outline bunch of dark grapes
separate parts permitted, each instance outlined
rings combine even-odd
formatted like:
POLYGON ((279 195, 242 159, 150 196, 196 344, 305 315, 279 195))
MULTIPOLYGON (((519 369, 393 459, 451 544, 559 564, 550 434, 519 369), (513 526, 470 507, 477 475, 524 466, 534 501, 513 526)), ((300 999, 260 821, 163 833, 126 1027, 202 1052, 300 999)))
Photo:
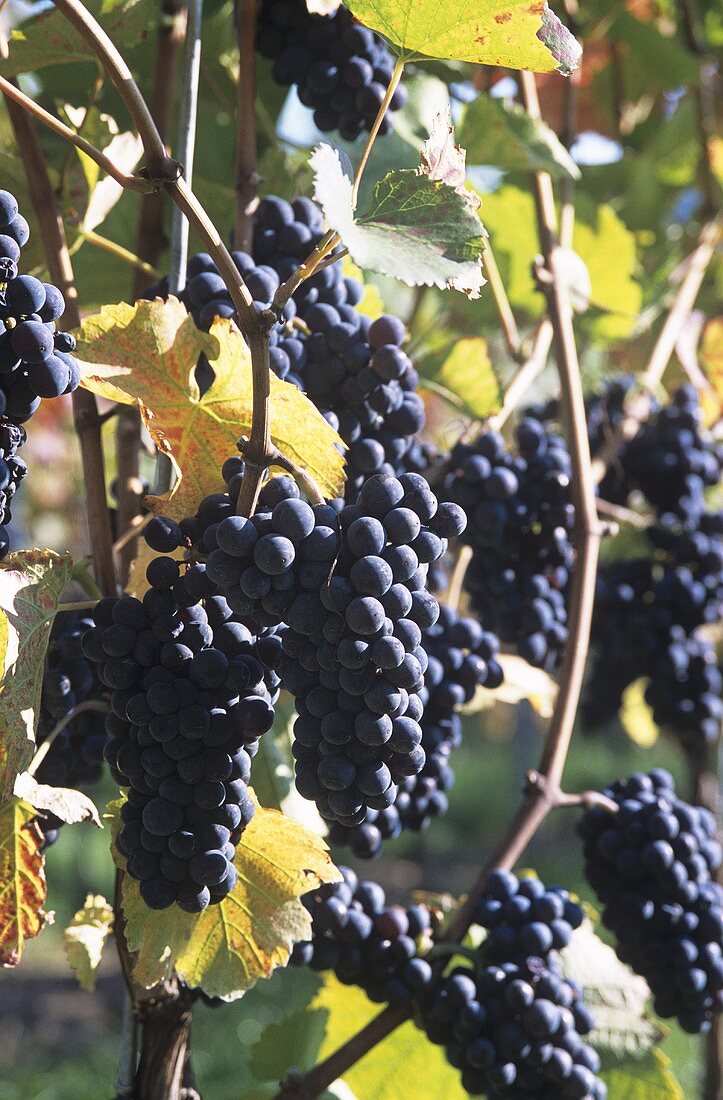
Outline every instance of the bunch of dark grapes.
POLYGON ((472 922, 488 930, 488 935, 484 943, 485 959, 490 962, 510 962, 521 963, 531 956, 540 957, 548 961, 551 953, 560 951, 568 946, 573 932, 582 924, 583 912, 580 906, 571 899, 567 891, 560 887, 546 887, 539 879, 531 877, 520 878, 509 872, 496 871, 490 875, 483 895, 477 904, 472 922))
MULTIPOLYGON (((273 61, 273 78, 282 86, 296 85, 301 102, 313 110, 315 125, 323 132, 338 131, 344 140, 355 141, 363 131, 370 130, 378 113, 393 73, 394 61, 386 44, 379 36, 355 22, 349 10, 342 5, 333 15, 323 16, 309 13, 305 0, 263 0, 259 15, 257 47, 260 54, 273 61)), ((407 98, 406 90, 400 86, 395 91, 388 108, 393 112, 403 106, 407 98)), ((385 134, 391 126, 386 116, 381 124, 380 133, 385 134)))
POLYGON ((448 808, 447 793, 455 781, 450 764, 451 753, 462 741, 462 727, 458 709, 472 699, 478 687, 483 686, 493 689, 501 684, 504 675, 496 659, 500 643, 495 636, 483 630, 475 620, 461 616, 449 606, 441 604, 438 620, 422 632, 422 644, 428 660, 424 686, 419 693, 424 710, 419 722, 422 732, 421 746, 427 758, 419 774, 403 778, 398 784, 398 793, 393 805, 380 810, 369 809, 364 823, 354 828, 333 825, 330 835, 332 843, 347 844, 358 858, 373 858, 380 854, 384 840, 392 839, 405 830, 418 832, 426 828, 433 819, 444 815, 448 808))
MULTIPOLYGON (((77 706, 88 701, 98 701, 100 709, 81 712, 72 718, 54 738, 36 773, 39 782, 53 786, 79 788, 96 783, 102 776, 103 750, 106 738, 102 700, 104 690, 98 679, 95 669, 85 657, 82 650, 82 639, 85 632, 93 626, 93 619, 80 612, 62 612, 55 618, 47 652, 36 737, 37 744, 42 745, 61 721, 77 706)), ((38 820, 46 848, 55 841, 62 822, 55 815, 47 814, 38 820)))
POLYGON ((719 448, 704 434, 695 389, 685 385, 674 394, 670 404, 657 410, 623 450, 617 474, 618 501, 635 503, 635 494, 643 494, 654 511, 654 523, 645 531, 650 555, 602 565, 599 575, 593 631, 593 663, 585 700, 586 715, 593 725, 614 716, 626 686, 642 676, 650 679, 647 695, 659 724, 673 731, 690 751, 702 751, 716 740, 720 727, 721 707, 714 697, 721 687, 712 646, 701 636, 700 627, 719 620, 723 606, 723 514, 708 510, 704 491, 718 481, 723 462, 719 448))
POLYGON ((474 552, 464 580, 473 606, 484 622, 505 643, 514 644, 519 654, 533 665, 554 670, 567 638, 566 592, 574 560, 572 537, 574 510, 569 498, 570 460, 565 441, 536 419, 524 418, 516 428, 517 455, 509 453, 500 434, 486 431, 471 443, 458 443, 453 449, 443 491, 445 498, 461 505, 470 517, 464 539, 474 552))
MULTIPOLYGON (((146 574, 151 587, 141 601, 128 597, 101 600, 94 610, 94 627, 83 636, 83 651, 98 667, 99 680, 112 691, 105 756, 114 778, 128 791, 116 845, 127 861, 128 874, 140 881, 141 896, 150 908, 163 909, 175 902, 187 912, 197 912, 225 897, 235 886, 234 850, 242 832, 253 816, 254 805, 248 790, 251 762, 260 738, 273 724, 273 703, 278 687, 279 640, 267 631, 255 636, 236 618, 198 563, 185 572, 173 558, 160 556, 151 561, 146 574)), ((147 529, 151 546, 167 541, 174 521, 154 519, 147 529)))
POLYGON ((4 417, 0 417, 0 557, 4 556, 9 547, 9 537, 6 530, 12 519, 11 504, 20 483, 27 473, 27 465, 16 453, 26 440, 25 429, 4 417))
POLYGON ((9 538, 5 527, 11 520, 9 503, 26 471, 26 466, 17 456, 17 450, 25 440, 24 432, 18 427, 29 419, 38 408, 41 398, 53 398, 76 389, 79 382, 79 368, 71 353, 76 345, 70 333, 56 331, 56 323, 66 308, 63 296, 57 288, 30 275, 19 275, 18 268, 22 248, 29 239, 29 225, 18 209, 17 199, 9 192, 0 189, 0 558, 8 551, 9 538))
POLYGON ((301 898, 312 919, 312 940, 295 943, 290 961, 293 966, 308 966, 317 971, 333 970, 341 983, 360 986, 372 1001, 409 1005, 432 980, 432 967, 417 952, 429 939, 432 927, 432 915, 426 906, 418 905, 407 908, 387 904, 383 888, 373 881, 360 881, 350 868, 339 866, 344 881, 325 885, 301 898))
POLYGON ((587 878, 603 906, 603 923, 614 933, 618 956, 646 979, 653 994, 656 1013, 665 1018, 677 1017, 683 1029, 694 1034, 709 1029, 714 1012, 723 1009, 723 890, 713 877, 721 862, 721 848, 715 838, 716 822, 709 810, 688 805, 676 796, 671 775, 657 769, 648 775, 636 774, 603 792, 619 806, 616 813, 597 807, 587 809, 578 828, 584 840, 587 878))
POLYGON ((461 1071, 462 1084, 469 1094, 498 1098, 534 1097, 543 1100, 574 1098, 581 1100, 604 1100, 608 1091, 597 1075, 601 1063, 597 1054, 582 1038, 592 1030, 595 1021, 582 999, 582 989, 573 981, 564 977, 553 960, 531 957, 524 960, 475 968, 459 967, 431 988, 424 1004, 424 1027, 429 1040, 444 1047, 449 1062, 461 1071))

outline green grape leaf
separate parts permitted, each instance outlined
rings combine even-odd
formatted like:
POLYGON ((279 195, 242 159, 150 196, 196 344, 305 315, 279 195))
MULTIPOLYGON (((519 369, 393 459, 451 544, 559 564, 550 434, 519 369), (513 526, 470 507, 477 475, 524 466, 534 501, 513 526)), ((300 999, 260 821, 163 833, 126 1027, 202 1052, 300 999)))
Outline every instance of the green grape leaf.
POLYGON ((262 805, 280 810, 288 817, 321 836, 326 835, 327 828, 314 803, 302 797, 297 790, 294 779, 294 758, 291 750, 293 742, 292 729, 296 714, 295 705, 285 693, 275 707, 276 716, 274 726, 261 740, 258 751, 253 760, 251 784, 262 805))
POLYGON ((370 207, 356 216, 352 204, 352 181, 344 171, 338 151, 325 144, 318 145, 310 161, 315 174, 315 198, 321 203, 328 222, 338 233, 354 261, 361 266, 398 279, 409 285, 429 285, 459 290, 471 297, 478 297, 483 280, 480 257, 484 246, 485 231, 477 215, 478 197, 463 186, 464 160, 447 140, 449 129, 443 122, 444 138, 439 126, 422 152, 422 164, 418 170, 393 170, 376 184, 370 207))
POLYGON ((3 631, 7 638, 0 681, 0 802, 10 797, 18 774, 26 768, 32 757, 42 684, 42 672, 50 632, 63 589, 70 581, 72 570, 71 555, 60 555, 48 550, 35 549, 11 554, 0 563, 0 620, 5 620, 3 631))
MULTIPOLYGON (((97 63, 94 50, 59 10, 51 8, 23 22, 22 27, 12 30, 9 43, 9 58, 3 58, 3 75, 7 78, 26 72, 36 71, 49 66, 82 62, 97 63)), ((103 0, 91 0, 86 4, 109 36, 126 49, 148 36, 158 17, 158 7, 154 0, 119 0, 111 4, 103 0)))
POLYGON ((348 6, 359 20, 385 37, 403 53, 543 72, 558 71, 567 76, 578 68, 582 47, 542 0, 456 0, 442 5, 438 0, 349 0, 348 6))
POLYGON ((64 932, 64 950, 70 966, 75 970, 81 989, 92 991, 95 987, 96 977, 104 946, 113 926, 113 909, 103 896, 88 894, 82 908, 76 912, 70 923, 64 932))
MULTIPOLYGON (((300 900, 303 894, 324 882, 336 881, 341 877, 331 860, 324 840, 277 811, 257 806, 256 814, 237 845, 234 865, 238 873, 238 884, 226 898, 198 915, 185 913, 175 906, 161 912, 149 909, 142 900, 138 883, 126 874, 123 881, 123 898, 128 946, 136 955, 133 972, 134 980, 147 989, 171 976, 174 972, 190 986, 227 1001, 235 1000, 277 967, 286 965, 294 942, 310 938, 310 916, 300 900)), ((113 812, 112 831, 118 830, 117 804, 108 808, 113 812)), ((113 855, 120 867, 125 863, 113 845, 113 855)))
POLYGON ((608 1088, 609 1100, 685 1100, 685 1094, 670 1067, 670 1059, 660 1051, 656 1049, 649 1052, 643 1061, 627 1061, 618 1063, 603 1070, 601 1075, 608 1088))
POLYGON ((489 356, 487 341, 479 337, 469 337, 458 341, 437 372, 435 380, 460 398, 466 410, 475 418, 484 419, 500 409, 503 393, 489 356))
MULTIPOLYGON (((268 1026, 252 1051, 251 1067, 257 1080, 281 1080, 292 1067, 305 1071, 330 1054, 379 1013, 379 1007, 369 1001, 360 989, 343 985, 332 974, 326 974, 321 987, 305 1010, 298 1010, 285 1020, 268 1026)), ((409 1083, 414 1081, 414 1100, 464 1100, 468 1094, 461 1084, 459 1073, 447 1061, 442 1049, 429 1043, 426 1035, 408 1020, 343 1075, 344 1084, 363 1100, 394 1100, 409 1095, 409 1083)))
POLYGON ((643 1058, 664 1038, 664 1033, 656 1022, 647 1016, 645 1009, 651 995, 646 981, 618 959, 613 949, 598 937, 591 921, 587 920, 574 934, 569 945, 561 954, 563 968, 566 974, 581 984, 584 990, 585 1001, 593 1011, 595 1018, 595 1029, 589 1040, 600 1052, 604 1051, 618 1059, 643 1058))
POLYGON ((634 743, 644 748, 650 748, 657 742, 660 732, 654 720, 652 710, 647 701, 645 695, 649 681, 645 678, 639 678, 626 687, 622 695, 620 711, 620 721, 627 734, 634 743))
POLYGON ((459 126, 459 141, 466 151, 469 163, 476 165, 490 165, 509 171, 546 171, 554 178, 580 179, 580 170, 553 130, 540 119, 534 119, 518 104, 508 103, 489 95, 481 94, 466 108, 459 126))

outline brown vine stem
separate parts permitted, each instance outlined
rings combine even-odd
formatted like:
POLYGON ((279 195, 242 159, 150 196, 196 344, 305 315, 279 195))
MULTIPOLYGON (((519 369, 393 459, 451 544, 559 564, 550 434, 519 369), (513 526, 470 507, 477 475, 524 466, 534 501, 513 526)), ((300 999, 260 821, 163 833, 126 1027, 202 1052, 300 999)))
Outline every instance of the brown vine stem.
MULTIPOLYGON (((569 797, 561 791, 562 774, 570 745, 588 651, 599 546, 603 531, 596 509, 582 387, 574 335, 573 316, 567 288, 557 269, 558 235, 552 183, 546 173, 536 173, 534 180, 539 236, 549 280, 545 285, 548 311, 553 327, 563 406, 567 415, 573 472, 572 489, 576 515, 575 536, 577 556, 570 600, 569 634, 560 675, 560 684, 538 771, 529 773, 524 797, 513 818, 462 905, 445 931, 445 940, 456 943, 463 938, 492 869, 509 869, 517 862, 547 814, 555 807, 569 804, 569 797)), ((285 1083, 276 1100, 312 1100, 409 1017, 406 1010, 389 1008, 309 1073, 285 1083)), ((524 102, 529 114, 539 117, 536 83, 532 74, 521 73, 524 102)))
POLYGON ((236 194, 234 238, 234 247, 250 252, 251 246, 253 215, 258 204, 258 187, 260 179, 257 169, 256 110, 256 35, 258 0, 235 0, 235 22, 239 61, 239 72, 237 89, 236 116, 235 184, 236 194))
POLYGON ((83 152, 125 189, 141 193, 146 193, 154 189, 154 184, 149 180, 122 172, 111 160, 89 142, 26 95, 12 82, 0 76, 0 89, 6 98, 13 101, 70 143, 83 152))
POLYGON ((489 286, 493 296, 505 343, 510 356, 514 361, 519 361, 521 350, 521 340, 518 328, 491 245, 487 241, 482 256, 482 262, 489 286))
MULTIPOLYGON (((62 218, 47 170, 44 155, 28 112, 16 99, 6 96, 6 105, 25 170, 31 196, 39 223, 47 262, 53 281, 63 293, 66 303, 65 319, 71 328, 81 324, 72 264, 68 250, 62 218)), ((87 520, 97 583, 104 595, 115 594, 116 584, 106 492, 103 451, 96 399, 90 391, 80 388, 72 396, 75 428, 79 438, 86 491, 87 520)))
POLYGON ((701 230, 696 248, 685 263, 685 273, 680 282, 672 304, 655 344, 647 366, 639 382, 642 391, 630 405, 625 418, 608 440, 593 464, 593 477, 596 484, 601 481, 609 465, 615 458, 624 444, 637 432, 639 426, 648 415, 651 405, 650 393, 655 391, 659 385, 674 351, 676 343, 694 305, 708 269, 721 238, 723 218, 719 216, 705 224, 701 230))
POLYGON ((699 176, 704 197, 706 214, 710 215, 719 205, 720 191, 712 161, 712 141, 716 138, 717 121, 716 117, 717 87, 719 80, 718 68, 714 58, 710 55, 696 0, 680 0, 680 10, 683 32, 690 51, 698 58, 700 69, 700 78, 692 91, 695 97, 700 144, 699 176))

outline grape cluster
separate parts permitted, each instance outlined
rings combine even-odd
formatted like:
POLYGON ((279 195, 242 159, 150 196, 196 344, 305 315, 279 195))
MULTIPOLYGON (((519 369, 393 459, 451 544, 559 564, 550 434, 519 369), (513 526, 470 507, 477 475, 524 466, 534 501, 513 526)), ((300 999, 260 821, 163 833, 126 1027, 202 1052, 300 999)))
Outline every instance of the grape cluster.
POLYGON ((294 725, 297 787, 302 795, 315 800, 323 817, 349 828, 363 824, 369 810, 382 810, 396 802, 399 782, 422 771, 427 757, 421 745, 422 689, 429 660, 422 643, 422 631, 432 626, 438 617, 438 604, 425 588, 426 564, 444 554, 446 539, 460 533, 465 517, 454 505, 440 505, 421 475, 406 474, 399 479, 377 474, 364 483, 356 505, 346 505, 339 514, 341 538, 333 569, 324 585, 295 599, 284 616, 289 628, 284 634, 284 684, 293 692, 299 717, 294 725))
POLYGON ((676 796, 672 776, 660 769, 647 775, 635 774, 603 792, 619 806, 615 814, 599 806, 587 809, 578 826, 584 841, 587 877, 603 906, 603 922, 615 936, 618 956, 646 979, 653 994, 656 1013, 665 1018, 677 1017, 683 1029, 694 1034, 709 1029, 713 1013, 723 1007, 723 889, 714 881, 714 873, 721 863, 721 848, 715 838, 716 822, 709 810, 690 806, 676 796))
MULTIPOLYGON (((150 908, 163 909, 175 902, 187 912, 198 912, 229 894, 235 883, 234 848, 255 810, 248 790, 251 762, 261 735, 273 725, 273 702, 278 688, 279 640, 267 631, 254 636, 234 615, 207 576, 203 564, 191 565, 184 574, 174 558, 159 556, 146 569, 150 588, 141 601, 129 596, 104 599, 94 609, 94 627, 84 635, 82 645, 87 658, 97 664, 99 680, 112 692, 105 757, 115 780, 128 789, 117 846, 127 861, 128 874, 140 881, 141 896, 150 908)), ((148 524, 152 543, 159 544, 173 521, 148 524)))
MULTIPOLYGON (((392 76, 394 62, 386 43, 376 34, 355 22, 349 10, 342 5, 333 15, 323 16, 309 13, 305 0, 263 0, 259 14, 257 47, 260 54, 273 61, 273 78, 282 86, 296 85, 301 102, 314 111, 314 123, 323 133, 338 130, 344 140, 353 141, 372 127, 392 76)), ((407 98, 406 89, 398 86, 388 108, 393 112, 403 106, 407 98)), ((391 126, 386 116, 381 124, 380 133, 385 134, 391 126)))
POLYGON ((462 1084, 469 1094, 494 1098, 534 1097, 538 1100, 577 1098, 581 1100, 604 1100, 608 1090, 597 1076, 600 1065, 599 1055, 582 1039, 594 1026, 592 1015, 582 1000, 582 990, 576 983, 564 977, 554 962, 531 956, 524 961, 490 965, 475 969, 459 966, 431 990, 424 1004, 424 1027, 429 1040, 444 1047, 449 1062, 461 1071, 462 1084))
MULTIPOLYGON (((78 612, 61 612, 54 621, 47 652, 36 735, 37 744, 42 745, 60 722, 77 706, 89 700, 101 700, 103 692, 94 668, 82 654, 82 637, 93 625, 92 618, 78 612)), ((103 711, 88 710, 76 715, 56 734, 48 751, 38 767, 36 777, 40 782, 53 786, 77 788, 97 782, 102 775, 103 751, 106 738, 103 711)), ((44 848, 56 841, 62 821, 53 814, 47 813, 37 820, 44 837, 44 848)))
POLYGON ((8 551, 9 538, 5 528, 11 519, 9 503, 26 471, 25 463, 17 457, 17 450, 25 440, 24 432, 18 427, 32 417, 42 398, 52 398, 75 390, 79 383, 79 368, 71 353, 75 347, 74 338, 68 333, 56 331, 56 322, 65 310, 64 298, 57 288, 30 275, 19 275, 18 268, 22 248, 30 238, 27 220, 19 213, 17 200, 10 192, 0 189, 0 558, 8 551))
POLYGON ((27 464, 16 454, 26 440, 25 430, 19 425, 2 417, 0 421, 0 557, 3 557, 9 548, 9 538, 6 528, 12 520, 10 505, 20 483, 27 473, 27 464))
POLYGON ((509 872, 496 871, 490 875, 483 895, 474 910, 473 923, 487 929, 488 935, 484 943, 485 958, 493 963, 511 962, 520 963, 532 956, 543 958, 548 962, 550 954, 564 949, 569 944, 573 931, 582 924, 583 912, 580 906, 571 900, 567 891, 560 887, 547 888, 539 879, 531 877, 520 878, 509 872))
POLYGON ((601 488, 624 505, 643 493, 653 510, 655 522, 645 531, 650 554, 620 562, 604 563, 599 574, 593 630, 593 664, 585 700, 585 713, 592 724, 607 720, 617 711, 623 690, 638 677, 649 678, 647 696, 659 724, 672 730, 689 750, 701 752, 716 740, 720 727, 720 676, 711 644, 701 635, 700 628, 719 619, 723 608, 723 513, 708 510, 704 490, 716 483, 723 468, 723 455, 702 429, 700 411, 693 387, 684 386, 674 394, 669 405, 657 410, 623 450, 614 487, 601 488))
POLYGON ((465 579, 473 607, 487 626, 506 643, 514 644, 519 654, 533 665, 554 669, 568 635, 565 595, 574 561, 572 538, 574 510, 569 498, 570 460, 565 441, 536 419, 526 417, 516 427, 517 455, 509 453, 500 434, 485 430, 473 443, 458 443, 453 449, 443 491, 446 498, 464 507, 470 519, 464 539, 474 552, 465 579))
POLYGON ((461 616, 449 606, 441 603, 438 621, 422 632, 422 644, 428 659, 424 686, 419 694, 423 705, 423 714, 419 721, 422 732, 421 746, 426 758, 420 773, 401 779, 394 805, 378 810, 369 809, 364 824, 350 829, 333 825, 330 835, 332 843, 348 844, 355 855, 361 858, 373 858, 380 854, 384 840, 392 839, 407 829, 418 832, 427 827, 431 820, 445 814, 448 807, 447 792, 455 781, 449 761, 452 751, 461 743, 462 731, 458 709, 471 700, 477 688, 483 685, 492 689, 500 685, 503 678, 502 670, 496 659, 500 643, 495 636, 483 630, 475 620, 461 616))
POLYGON ((430 937, 433 917, 426 906, 418 905, 407 908, 387 905, 383 888, 373 881, 359 881, 352 869, 339 866, 344 881, 325 885, 303 897, 302 901, 311 916, 312 934, 311 940, 296 942, 289 963, 298 966, 308 966, 317 971, 333 970, 341 983, 360 986, 372 1001, 408 1005, 432 981, 432 969, 429 963, 418 955, 418 946, 430 937))

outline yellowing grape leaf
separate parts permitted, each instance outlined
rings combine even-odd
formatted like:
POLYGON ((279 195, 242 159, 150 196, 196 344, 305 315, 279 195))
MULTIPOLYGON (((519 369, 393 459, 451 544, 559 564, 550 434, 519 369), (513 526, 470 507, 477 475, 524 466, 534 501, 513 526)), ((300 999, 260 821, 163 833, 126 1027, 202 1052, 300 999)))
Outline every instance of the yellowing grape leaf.
POLYGON ((458 341, 440 368, 435 379, 460 398, 468 412, 476 418, 483 419, 501 408, 502 391, 489 356, 487 340, 477 337, 470 337, 458 341))
POLYGON ((642 678, 636 680, 627 687, 623 693, 620 714, 620 721, 627 734, 634 743, 644 748, 652 747, 657 741, 660 732, 653 718, 652 710, 645 698, 645 691, 649 680, 642 678))
POLYGON ((707 377, 713 386, 719 399, 723 401, 723 317, 715 317, 708 321, 705 327, 699 350, 699 358, 707 377))
POLYGON ((685 1100, 686 1095, 671 1069, 671 1060, 660 1050, 652 1049, 643 1060, 628 1060, 604 1069, 601 1076, 608 1088, 608 1097, 612 1100, 685 1100))
POLYGON ((577 41, 542 0, 455 0, 450 3, 441 3, 437 0, 348 0, 348 5, 358 19, 387 38, 404 52, 539 72, 559 71, 567 76, 577 68, 583 50, 577 41))
MULTIPOLYGON (((230 320, 217 321, 209 335, 199 331, 177 298, 142 302, 133 306, 123 303, 104 307, 99 314, 86 318, 76 332, 83 387, 112 400, 136 405, 155 443, 173 462, 179 479, 168 495, 146 498, 151 509, 178 518, 193 514, 204 495, 223 488, 220 472, 224 460, 237 452, 236 441, 250 432, 252 401, 250 353, 244 339, 230 320), (202 397, 193 374, 199 354, 204 353, 212 364, 216 380, 202 397)), ((274 444, 313 478, 325 496, 338 496, 343 488, 342 440, 308 399, 296 387, 271 375, 271 433, 274 444)))
POLYGON ((42 835, 34 820, 35 812, 32 807, 17 799, 12 798, 0 806, 0 966, 13 967, 19 964, 25 941, 38 935, 46 923, 46 914, 43 909, 46 896, 46 886, 43 857, 41 853, 42 835))
POLYGON ((113 909, 103 896, 88 894, 82 908, 76 912, 70 923, 64 932, 64 948, 70 966, 76 973, 81 989, 92 991, 95 986, 97 969, 100 963, 104 946, 113 924, 113 909))
POLYGON ((175 906, 160 912, 150 910, 141 899, 138 883, 126 875, 124 879, 123 897, 128 945, 137 955, 133 978, 146 989, 169 977, 174 970, 189 986, 203 988, 207 994, 231 1001, 239 997, 278 966, 286 965, 293 943, 310 937, 310 916, 299 900, 303 894, 324 882, 336 881, 341 877, 331 860, 324 840, 277 811, 257 806, 256 814, 237 847, 234 863, 240 877, 234 891, 219 904, 212 905, 200 915, 186 914, 175 906))
POLYGON ((32 757, 42 682, 42 670, 50 632, 62 590, 71 579, 72 561, 69 555, 59 555, 51 551, 35 549, 11 554, 0 565, 0 621, 5 642, 0 682, 0 803, 11 796, 18 773, 24 770, 32 757))

